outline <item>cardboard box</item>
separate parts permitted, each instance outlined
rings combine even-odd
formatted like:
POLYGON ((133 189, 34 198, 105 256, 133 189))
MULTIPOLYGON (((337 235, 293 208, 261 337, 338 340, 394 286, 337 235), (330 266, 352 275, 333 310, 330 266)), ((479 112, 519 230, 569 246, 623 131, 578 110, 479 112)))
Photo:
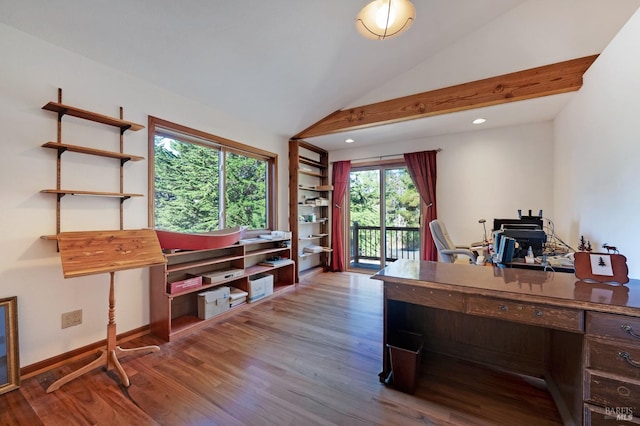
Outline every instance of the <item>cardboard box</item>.
POLYGON ((201 287, 203 282, 201 276, 194 276, 175 282, 167 283, 167 289, 168 293, 173 294, 185 291, 194 288, 201 287))
POLYGON ((272 294, 273 292, 274 279, 273 275, 269 274, 261 274, 249 278, 248 292, 249 294, 249 301, 252 302, 260 299, 272 294))
POLYGON ((223 282, 229 279, 240 277, 244 274, 244 269, 227 269, 225 270, 215 271, 203 274, 202 273, 203 283, 208 284, 214 284, 219 282, 223 282))
POLYGON ((218 287, 212 290, 198 294, 198 317, 203 320, 208 319, 216 315, 223 313, 229 309, 229 302, 230 288, 225 286, 221 287, 218 287))

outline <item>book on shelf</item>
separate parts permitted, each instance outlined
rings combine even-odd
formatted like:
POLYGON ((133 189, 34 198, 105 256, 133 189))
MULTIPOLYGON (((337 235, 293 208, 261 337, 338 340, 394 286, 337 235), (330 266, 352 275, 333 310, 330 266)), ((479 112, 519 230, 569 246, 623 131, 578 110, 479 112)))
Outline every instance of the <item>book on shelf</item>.
POLYGON ((241 298, 248 296, 248 292, 245 291, 241 289, 235 287, 231 287, 229 298, 229 300, 233 302, 234 301, 241 298))
POLYGON ((239 305, 244 304, 247 302, 247 298, 246 297, 242 297, 244 298, 233 300, 235 301, 230 301, 229 305, 231 305, 228 307, 232 308, 239 305))

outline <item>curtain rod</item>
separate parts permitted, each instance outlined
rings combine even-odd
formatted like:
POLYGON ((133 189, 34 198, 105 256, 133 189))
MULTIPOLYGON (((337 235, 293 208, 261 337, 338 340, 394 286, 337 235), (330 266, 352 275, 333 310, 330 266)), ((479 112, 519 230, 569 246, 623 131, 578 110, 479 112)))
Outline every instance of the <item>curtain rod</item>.
MULTIPOLYGON (((384 158, 398 157, 402 157, 404 155, 402 154, 394 154, 390 155, 376 156, 361 158, 349 160, 352 161, 361 161, 366 160, 377 159, 381 160, 384 158)), ((441 152, 443 148, 438 148, 434 150, 437 152, 441 152)))

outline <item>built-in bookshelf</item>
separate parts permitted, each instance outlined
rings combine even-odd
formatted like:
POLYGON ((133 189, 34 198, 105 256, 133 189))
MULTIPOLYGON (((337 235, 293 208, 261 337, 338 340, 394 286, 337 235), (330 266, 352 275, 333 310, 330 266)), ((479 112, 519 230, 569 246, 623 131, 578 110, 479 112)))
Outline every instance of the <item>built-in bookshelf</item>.
POLYGON ((330 220, 329 216, 332 188, 329 184, 328 173, 328 152, 320 148, 301 140, 291 140, 289 146, 290 190, 290 229, 292 233, 292 257, 296 264, 296 282, 300 274, 319 268, 328 269, 330 262, 330 220))

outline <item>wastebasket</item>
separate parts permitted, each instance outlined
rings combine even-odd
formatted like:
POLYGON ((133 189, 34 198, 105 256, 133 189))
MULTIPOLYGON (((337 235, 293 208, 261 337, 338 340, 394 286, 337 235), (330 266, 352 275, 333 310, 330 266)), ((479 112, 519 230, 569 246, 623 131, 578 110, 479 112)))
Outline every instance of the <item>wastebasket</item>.
POLYGON ((389 341, 386 346, 389 348, 392 374, 391 373, 392 384, 395 389, 412 395, 415 391, 419 377, 419 370, 423 345, 423 337, 421 334, 407 331, 397 331, 390 336, 389 341))

